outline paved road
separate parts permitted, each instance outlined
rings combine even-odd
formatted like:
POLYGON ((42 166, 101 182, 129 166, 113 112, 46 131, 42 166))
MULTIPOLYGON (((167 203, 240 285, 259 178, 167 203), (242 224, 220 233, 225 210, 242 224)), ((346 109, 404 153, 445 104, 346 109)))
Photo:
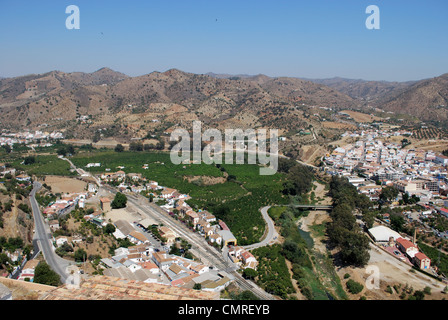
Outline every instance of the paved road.
MULTIPOLYGON (((268 211, 272 206, 267 206, 260 209, 261 213, 266 223, 267 233, 264 239, 258 243, 253 244, 242 247, 249 250, 269 245, 277 240, 278 236, 279 236, 276 230, 275 231, 275 226, 273 220, 269 217, 268 211)), ((293 207, 304 208, 310 208, 318 210, 327 210, 332 208, 332 206, 316 205, 296 205, 293 207)))
MULTIPOLYGON (((195 255, 201 258, 205 264, 210 265, 220 270, 225 271, 231 275, 239 286, 244 289, 252 292, 262 300, 274 300, 275 298, 263 290, 254 283, 245 279, 236 271, 239 268, 226 258, 226 249, 221 253, 216 249, 208 244, 198 233, 192 231, 179 221, 174 219, 168 215, 168 213, 153 203, 149 203, 147 199, 139 195, 128 195, 128 203, 136 207, 140 211, 154 219, 161 222, 175 232, 177 235, 186 240, 192 245, 191 251, 195 253, 195 255)), ((104 188, 113 193, 117 192, 112 187, 104 185, 104 188)))
POLYGON ((71 168, 75 170, 80 176, 86 176, 90 177, 94 179, 98 186, 101 186, 101 182, 100 179, 88 172, 80 168, 78 168, 74 165, 72 161, 65 157, 60 158, 70 163, 71 168))
POLYGON ((73 262, 65 260, 60 257, 55 253, 55 249, 52 242, 52 235, 47 224, 45 223, 37 202, 35 198, 36 192, 41 188, 41 184, 37 182, 34 182, 33 189, 30 194, 30 201, 34 219, 35 227, 35 232, 33 240, 37 241, 40 249, 44 256, 45 260, 52 269, 61 276, 61 281, 64 283, 67 279, 68 275, 66 272, 66 268, 71 264, 73 264, 73 262))
MULTIPOLYGON (((147 199, 139 195, 132 195, 128 197, 128 202, 140 209, 140 211, 157 220, 161 221, 180 236, 192 244, 192 251, 196 253, 210 265, 227 272, 231 275, 241 288, 252 292, 262 300, 276 300, 273 296, 263 290, 254 283, 245 279, 236 271, 239 268, 227 259, 226 250, 220 253, 213 247, 208 244, 203 237, 199 236, 196 232, 193 232, 180 222, 172 218, 162 209, 156 205, 148 202, 147 199)), ((106 190, 114 194, 118 191, 110 186, 101 184, 96 177, 94 177, 100 187, 99 192, 106 190)), ((85 174, 93 176, 89 173, 77 168, 69 159, 63 158, 80 174, 85 174)), ((267 213, 268 208, 267 206, 264 215, 269 220, 270 218, 267 213)), ((275 230, 271 220, 272 226, 268 230, 275 230)))
POLYGON ((249 250, 261 247, 266 246, 273 242, 278 238, 278 234, 276 230, 275 231, 275 226, 273 221, 270 217, 268 213, 268 211, 271 207, 272 206, 267 206, 260 209, 261 212, 266 224, 267 233, 265 237, 261 242, 245 246, 242 247, 246 249, 247 250, 249 250))

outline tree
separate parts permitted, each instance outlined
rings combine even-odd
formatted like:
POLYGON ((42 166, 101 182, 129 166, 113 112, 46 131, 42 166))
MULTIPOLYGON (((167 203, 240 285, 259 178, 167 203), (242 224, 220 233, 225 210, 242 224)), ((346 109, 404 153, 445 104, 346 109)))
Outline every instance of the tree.
POLYGON ((356 266, 363 266, 367 264, 370 258, 369 249, 369 240, 364 234, 357 232, 351 231, 347 231, 345 235, 344 239, 340 245, 341 251, 340 250, 342 260, 346 263, 356 266))
POLYGON ((431 295, 431 288, 428 286, 426 286, 423 291, 425 294, 430 295, 431 295))
POLYGON ((11 153, 12 151, 12 149, 10 145, 6 144, 1 147, 5 150, 6 153, 11 153))
POLYGON ((124 148, 122 144, 117 144, 114 150, 116 152, 123 152, 124 150, 124 148))
POLYGON ((155 148, 158 150, 163 150, 165 147, 165 142, 162 140, 158 140, 160 141, 156 144, 155 148))
POLYGON ((77 250, 74 255, 74 258, 76 262, 82 262, 86 261, 87 257, 87 252, 83 249, 81 248, 77 250))
POLYGON ((179 143, 176 141, 170 141, 169 144, 168 149, 170 150, 177 144, 179 143))
POLYGON ((69 252, 73 252, 74 250, 68 243, 64 242, 64 244, 59 247, 55 250, 56 254, 57 254, 62 257, 68 253, 69 252))
POLYGON ((255 279, 253 278, 257 277, 258 273, 257 271, 251 268, 245 268, 243 272, 243 277, 246 279, 255 279))
POLYGON ((118 192, 115 196, 114 200, 111 203, 111 207, 114 209, 118 209, 126 207, 127 201, 127 196, 120 192, 118 192))
POLYGON ((405 220, 403 216, 396 214, 391 214, 390 217, 390 221, 392 229, 398 232, 399 232, 403 231, 403 227, 405 223, 405 220))
POLYGON ((53 286, 58 286, 61 284, 61 280, 59 275, 54 271, 50 268, 50 267, 45 261, 41 261, 36 267, 35 269, 34 278, 34 283, 38 283, 53 286))
POLYGON ((35 163, 36 162, 36 158, 33 156, 29 156, 24 159, 24 164, 26 165, 30 165, 35 163))
POLYGON ((248 290, 246 290, 233 297, 232 298, 232 299, 237 300, 259 300, 259 299, 255 294, 248 290))
POLYGON ((397 189, 393 187, 387 187, 383 188, 380 195, 380 199, 387 202, 388 201, 390 201, 394 199, 398 196, 398 189, 397 189))
POLYGON ((12 262, 8 256, 4 253, 0 253, 0 266, 5 266, 5 267, 12 263, 12 262))
POLYGON ((296 195, 304 194, 310 191, 312 185, 313 175, 309 168, 299 164, 294 165, 296 166, 290 167, 288 164, 289 163, 281 165, 283 166, 282 170, 288 170, 287 178, 287 182, 284 183, 283 188, 283 194, 296 195))
POLYGON ((105 226, 104 231, 107 234, 111 234, 115 232, 116 230, 115 226, 113 224, 109 223, 105 226))
POLYGON ((195 283, 195 285, 193 287, 194 290, 201 290, 202 289, 202 285, 199 283, 195 283))
POLYGON ((67 148, 66 150, 65 146, 62 146, 58 148, 57 153, 57 154, 65 157, 67 153, 67 148))
POLYGON ((74 155, 75 153, 75 149, 72 145, 68 145, 66 148, 68 154, 74 155))
POLYGON ((138 152, 143 151, 143 144, 141 142, 137 142, 133 141, 135 142, 131 142, 129 146, 129 150, 132 151, 136 151, 138 152))
POLYGON ((416 299, 417 300, 424 300, 425 294, 423 291, 417 290, 416 292, 415 290, 414 296, 416 299))

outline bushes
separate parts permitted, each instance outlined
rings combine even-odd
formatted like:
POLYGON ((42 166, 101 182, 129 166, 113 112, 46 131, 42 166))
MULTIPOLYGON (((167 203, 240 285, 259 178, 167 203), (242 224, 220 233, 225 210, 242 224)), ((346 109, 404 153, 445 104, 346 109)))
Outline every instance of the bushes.
POLYGON ((76 251, 74 254, 74 258, 76 262, 83 262, 87 260, 87 252, 83 249, 81 248, 77 250, 76 251))
POLYGON ((282 250, 282 254, 290 261, 294 264, 297 264, 302 266, 311 268, 311 262, 309 258, 308 254, 303 246, 300 246, 295 242, 291 240, 286 240, 283 245, 282 250))
POLYGON ((247 268, 243 270, 243 277, 246 279, 254 279, 258 274, 259 273, 255 270, 251 268, 247 268))
POLYGON ((123 152, 124 150, 124 148, 122 144, 117 144, 115 148, 114 149, 115 152, 123 152))
POLYGON ((263 287, 267 292, 285 298, 290 294, 294 292, 294 289, 289 274, 285 259, 281 253, 282 249, 280 245, 274 245, 272 246, 259 248, 252 251, 252 253, 256 256, 259 263, 257 270, 258 274, 257 283, 263 287))
POLYGON ((346 284, 346 286, 349 292, 353 294, 357 294, 361 292, 363 290, 364 286, 361 284, 351 279, 349 279, 346 284))
POLYGON ((237 294, 233 293, 230 293, 230 298, 233 300, 259 300, 259 298, 249 290, 245 290, 237 294))
POLYGON ((69 253, 74 251, 73 247, 69 245, 69 244, 65 242, 59 247, 55 250, 55 253, 62 257, 63 257, 69 253))
POLYGON ((7 239, 4 237, 0 237, 0 253, 3 249, 12 252, 13 252, 18 249, 22 249, 24 246, 24 242, 22 238, 20 237, 10 237, 7 239))
POLYGON ((31 212, 31 210, 28 205, 24 203, 20 203, 18 206, 19 209, 28 214, 32 213, 31 212))

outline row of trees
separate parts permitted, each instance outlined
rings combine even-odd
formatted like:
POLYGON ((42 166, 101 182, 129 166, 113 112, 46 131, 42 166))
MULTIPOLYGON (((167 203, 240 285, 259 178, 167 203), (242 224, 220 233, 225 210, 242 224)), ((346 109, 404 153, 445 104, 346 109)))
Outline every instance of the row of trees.
POLYGON ((292 160, 279 159, 279 163, 278 172, 286 173, 287 177, 286 181, 283 185, 283 194, 295 196, 305 194, 311 190, 312 184, 314 178, 313 173, 311 169, 303 165, 299 165, 296 161, 292 160))
POLYGON ((364 195, 359 195, 355 187, 349 183, 347 179, 341 177, 333 176, 330 185, 330 193, 333 198, 333 209, 331 213, 332 221, 328 226, 327 230, 331 243, 336 247, 340 249, 340 254, 342 262, 349 265, 359 266, 363 266, 368 262, 370 257, 369 250, 369 239, 361 231, 353 212, 357 211, 367 215, 370 204, 370 200, 364 195))
MULTIPOLYGON (((131 142, 129 146, 129 151, 138 152, 144 151, 159 150, 164 150, 165 146, 165 142, 163 140, 159 140, 156 144, 144 144, 141 142, 131 142)), ((115 148, 114 149, 115 152, 124 152, 125 150, 124 146, 121 144, 117 144, 115 148)))

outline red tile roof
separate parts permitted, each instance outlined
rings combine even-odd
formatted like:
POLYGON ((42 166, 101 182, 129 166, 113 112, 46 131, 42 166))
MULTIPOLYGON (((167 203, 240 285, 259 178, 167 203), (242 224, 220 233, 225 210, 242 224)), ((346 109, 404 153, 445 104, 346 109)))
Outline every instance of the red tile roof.
POLYGON ((400 238, 399 238, 395 241, 400 244, 406 249, 414 247, 416 248, 417 246, 410 241, 406 239, 400 238))
POLYGON ((421 261, 425 259, 429 259, 424 253, 420 252, 418 252, 415 256, 417 259, 421 261))

